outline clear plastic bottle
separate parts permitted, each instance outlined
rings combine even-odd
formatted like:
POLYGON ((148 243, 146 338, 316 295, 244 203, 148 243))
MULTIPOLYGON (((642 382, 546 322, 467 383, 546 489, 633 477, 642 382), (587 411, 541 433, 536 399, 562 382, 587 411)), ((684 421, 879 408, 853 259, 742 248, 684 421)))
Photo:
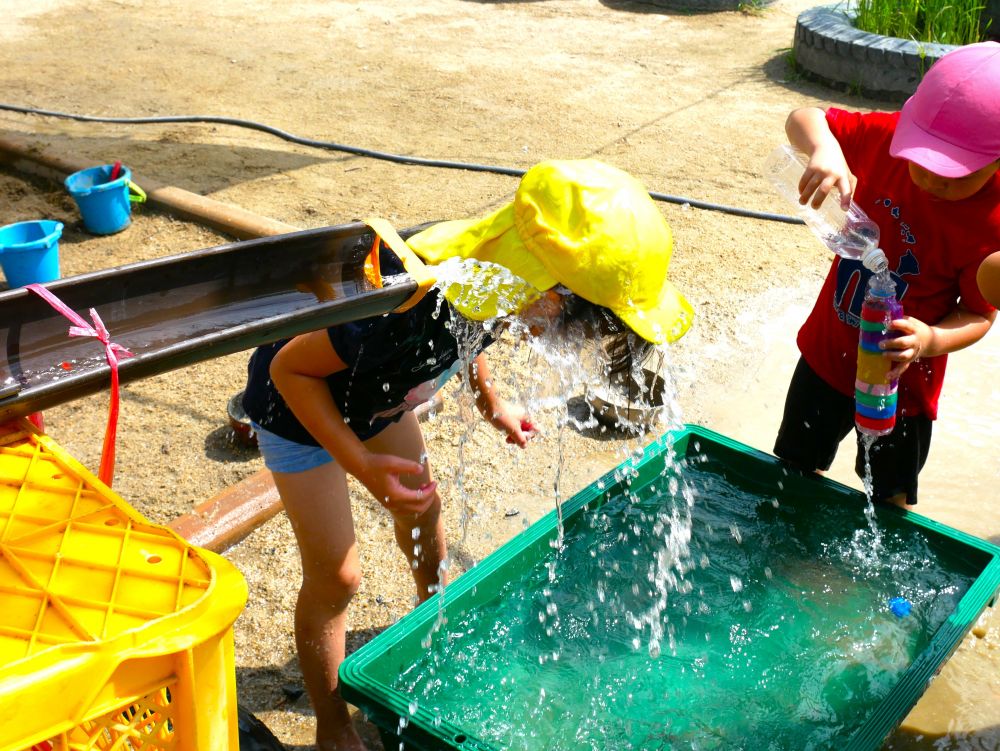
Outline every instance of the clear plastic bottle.
POLYGON ((866 268, 876 273, 885 271, 888 265, 885 255, 879 248, 880 233, 878 226, 862 209, 852 202, 846 211, 840 207, 840 194, 834 189, 818 209, 800 203, 799 183, 808 161, 806 156, 789 145, 782 145, 774 150, 765 161, 765 174, 783 197, 796 207, 798 214, 827 248, 845 258, 860 260, 866 268))
POLYGON ((862 306, 855 389, 855 421, 857 429, 864 435, 876 437, 891 433, 895 425, 898 381, 888 377, 889 371, 895 366, 895 362, 886 357, 880 345, 882 341, 900 336, 898 332, 889 328, 889 322, 903 316, 903 310, 895 295, 895 284, 890 275, 885 272, 870 276, 862 306))

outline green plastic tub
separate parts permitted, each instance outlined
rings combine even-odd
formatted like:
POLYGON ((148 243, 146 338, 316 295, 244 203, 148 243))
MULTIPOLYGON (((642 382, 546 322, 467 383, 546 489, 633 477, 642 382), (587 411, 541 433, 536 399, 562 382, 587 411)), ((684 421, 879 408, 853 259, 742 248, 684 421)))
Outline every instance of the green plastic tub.
POLYGON ((667 434, 575 496, 517 536, 447 587, 444 596, 430 599, 348 657, 341 667, 341 692, 378 726, 386 749, 497 751, 504 749, 742 749, 746 751, 799 751, 805 748, 875 751, 901 722, 1000 588, 1000 547, 895 507, 871 509, 862 493, 827 479, 792 471, 775 458, 696 425, 667 434))

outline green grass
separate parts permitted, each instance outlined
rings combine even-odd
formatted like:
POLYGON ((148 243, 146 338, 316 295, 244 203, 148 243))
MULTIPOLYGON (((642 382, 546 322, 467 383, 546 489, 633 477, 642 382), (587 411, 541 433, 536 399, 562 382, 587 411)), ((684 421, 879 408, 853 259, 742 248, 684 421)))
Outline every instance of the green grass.
POLYGON ((981 28, 980 19, 985 6, 981 0, 857 0, 854 24, 856 28, 876 34, 924 42, 957 45, 969 44, 985 40, 985 28, 981 28))

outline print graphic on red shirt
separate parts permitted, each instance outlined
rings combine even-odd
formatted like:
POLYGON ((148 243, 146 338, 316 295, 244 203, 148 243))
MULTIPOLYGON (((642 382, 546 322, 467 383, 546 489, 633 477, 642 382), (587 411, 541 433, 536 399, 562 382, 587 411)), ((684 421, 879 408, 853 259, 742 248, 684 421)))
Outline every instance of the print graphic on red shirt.
MULTIPOLYGON (((868 281, 872 273, 864 267, 859 260, 840 259, 836 271, 836 285, 833 297, 833 304, 837 315, 841 321, 855 328, 859 327, 861 309, 868 281)), ((919 264, 913 252, 907 252, 897 263, 895 269, 890 269, 890 275, 896 286, 896 298, 902 300, 909 286, 907 277, 919 274, 919 264)))

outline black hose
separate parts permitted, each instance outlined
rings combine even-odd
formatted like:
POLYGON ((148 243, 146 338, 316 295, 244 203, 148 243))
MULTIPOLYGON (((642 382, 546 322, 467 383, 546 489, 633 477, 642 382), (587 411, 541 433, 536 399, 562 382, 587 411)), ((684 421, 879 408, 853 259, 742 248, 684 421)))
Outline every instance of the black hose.
MULTIPOLYGON (((491 173, 519 177, 525 175, 525 170, 507 167, 464 162, 433 159, 389 153, 331 142, 301 137, 278 128, 254 121, 213 115, 191 115, 123 118, 90 116, 0 103, 0 109, 25 114, 70 119, 87 122, 126 124, 213 123, 253 129, 273 135, 290 142, 311 147, 342 152, 402 164, 491 173)), ((745 217, 794 224, 803 224, 802 218, 756 211, 690 199, 651 191, 649 194, 654 200, 745 217)))

